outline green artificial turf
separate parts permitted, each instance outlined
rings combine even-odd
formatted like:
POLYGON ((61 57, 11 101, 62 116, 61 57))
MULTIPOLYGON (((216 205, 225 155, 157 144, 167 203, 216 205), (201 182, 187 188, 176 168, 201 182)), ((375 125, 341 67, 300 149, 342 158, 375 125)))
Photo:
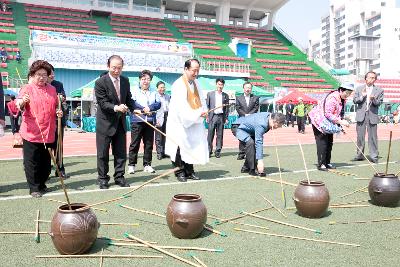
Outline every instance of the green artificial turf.
MULTIPOLYGON (((295 210, 285 210, 286 218, 273 210, 263 211, 259 215, 289 223, 321 230, 321 234, 272 223, 249 217, 238 220, 245 223, 266 226, 271 230, 259 229, 227 223, 215 226, 217 230, 225 232, 228 236, 223 237, 205 232, 198 238, 191 240, 181 240, 173 237, 167 227, 165 219, 120 208, 119 204, 164 214, 173 195, 179 193, 196 193, 201 195, 209 214, 224 218, 235 216, 241 211, 253 211, 269 205, 257 194, 265 196, 279 208, 284 209, 280 184, 254 178, 240 173, 241 162, 236 160, 236 150, 224 150, 220 159, 212 157, 210 161, 221 165, 196 166, 197 174, 204 179, 198 182, 179 183, 173 176, 165 177, 133 193, 131 197, 118 202, 105 204, 97 207, 106 208, 108 212, 94 211, 100 222, 140 223, 139 227, 117 226, 100 226, 98 236, 120 238, 127 232, 144 240, 156 241, 161 245, 190 246, 225 249, 222 253, 196 251, 193 253, 209 266, 393 266, 397 266, 399 247, 399 221, 366 224, 330 225, 331 221, 339 222, 385 218, 399 216, 399 208, 388 208, 373 206, 348 209, 330 209, 325 218, 311 219, 300 217, 295 210), (362 247, 351 247, 251 234, 234 231, 235 227, 256 231, 357 244, 362 247)), ((0 187, 1 231, 35 231, 36 210, 40 210, 42 220, 51 220, 59 204, 45 200, 49 198, 65 200, 55 177, 50 180, 49 187, 54 191, 40 199, 24 198, 27 192, 22 163, 18 161, 0 161, 0 187)), ((34 240, 33 235, 0 235, 0 266, 99 266, 100 259, 36 259, 35 255, 58 254, 49 236, 42 235, 39 245, 34 240)), ((72 177, 66 181, 72 202, 93 203, 121 196, 127 190, 112 185, 110 190, 98 191, 95 182, 96 176, 95 157, 74 157, 65 159, 66 169, 72 177)), ((368 193, 359 192, 343 198, 339 196, 369 184, 367 180, 357 180, 352 176, 343 176, 315 170, 315 145, 303 145, 310 179, 324 181, 330 193, 332 203, 338 203, 369 199, 368 193)), ((298 146, 280 146, 279 151, 283 180, 297 184, 299 180, 307 179, 298 146)), ((352 143, 334 144, 332 161, 338 165, 340 171, 355 174, 359 177, 371 177, 373 172, 366 162, 350 162, 354 152, 352 143)), ((166 256, 162 259, 104 259, 104 266, 185 266, 185 264, 166 256)), ((150 249, 111 246, 104 240, 98 239, 89 254, 99 254, 104 247, 104 254, 133 254, 162 255, 150 249)), ((141 168, 133 175, 126 176, 131 185, 138 185, 171 168, 170 160, 165 159, 161 161, 154 160, 153 167, 157 170, 157 174, 144 174, 141 168)), ((279 179, 274 147, 264 148, 267 178, 279 179)), ((295 187, 284 186, 288 207, 294 207, 292 198, 295 187)), ((398 141, 392 143, 391 161, 399 161, 398 141)), ((389 163, 389 172, 397 172, 400 168, 398 162, 389 163)), ((168 250, 191 261, 187 251, 168 250)), ((387 155, 387 142, 380 142, 381 155, 387 155)), ((41 231, 49 231, 49 224, 41 222, 41 231)), ((375 166, 380 171, 385 171, 385 164, 375 166)), ((208 223, 213 225, 214 219, 208 217, 208 223)), ((138 167, 142 161, 140 157, 138 167)))

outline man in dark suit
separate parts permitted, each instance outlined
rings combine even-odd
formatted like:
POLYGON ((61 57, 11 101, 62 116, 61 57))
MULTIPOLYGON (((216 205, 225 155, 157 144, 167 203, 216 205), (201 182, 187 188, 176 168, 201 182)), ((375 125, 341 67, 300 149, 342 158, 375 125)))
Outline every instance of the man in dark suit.
POLYGON ((378 75, 374 72, 370 71, 365 76, 365 80, 366 84, 356 88, 353 101, 356 105, 356 117, 357 145, 359 149, 353 161, 358 161, 365 160, 361 152, 364 152, 365 142, 365 137, 366 129, 368 132, 368 138, 369 154, 371 162, 377 163, 379 154, 378 148, 377 125, 379 122, 378 110, 380 105, 383 101, 384 94, 384 90, 374 85, 378 75))
POLYGON ((216 91, 208 92, 206 102, 208 110, 211 110, 208 115, 208 139, 209 156, 211 157, 213 150, 213 143, 215 131, 217 135, 216 140, 216 144, 215 157, 220 159, 220 155, 223 144, 223 138, 224 124, 228 122, 229 108, 229 98, 228 94, 222 91, 225 84, 225 80, 219 77, 216 81, 216 91))
MULTIPOLYGON (((252 89, 252 84, 249 82, 245 82, 243 85, 244 94, 240 96, 236 97, 236 110, 239 116, 240 117, 244 117, 254 113, 258 112, 259 108, 259 97, 252 94, 251 95, 252 89)), ((243 142, 239 141, 239 153, 237 159, 241 160, 245 158, 245 145, 243 142)))
MULTIPOLYGON (((56 88, 57 95, 62 97, 61 106, 61 108, 63 112, 63 116, 61 119, 61 141, 63 144, 64 136, 64 130, 65 128, 68 115, 68 105, 66 101, 66 96, 65 91, 63 85, 64 84, 59 81, 55 80, 55 71, 54 67, 50 64, 51 70, 52 70, 50 75, 48 78, 49 83, 54 87, 56 88)), ((62 156, 63 156, 63 146, 62 144, 61 149, 56 149, 58 140, 58 126, 56 128, 55 140, 54 145, 54 155, 59 169, 64 179, 70 177, 66 174, 62 156)), ((57 171, 55 171, 55 176, 58 177, 57 171)), ((58 123, 56 119, 56 126, 58 123)))
POLYGON ((287 128, 291 122, 292 127, 294 127, 294 116, 293 112, 294 108, 294 104, 293 103, 290 99, 288 105, 287 103, 285 108, 286 112, 286 122, 287 128))
POLYGON ((130 186, 124 178, 126 159, 126 133, 127 129, 125 115, 128 110, 134 111, 135 104, 131 97, 129 80, 121 75, 124 63, 122 58, 117 55, 113 55, 107 60, 108 73, 96 80, 94 89, 98 105, 96 117, 96 137, 98 182, 100 189, 108 189, 110 177, 108 176, 109 150, 111 144, 114 161, 114 176, 115 184, 125 188, 130 186))

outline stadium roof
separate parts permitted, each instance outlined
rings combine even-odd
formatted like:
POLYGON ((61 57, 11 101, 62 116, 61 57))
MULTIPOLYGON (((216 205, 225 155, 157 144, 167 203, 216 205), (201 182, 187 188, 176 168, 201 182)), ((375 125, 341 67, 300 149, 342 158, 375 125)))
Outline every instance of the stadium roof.
POLYGON ((197 1, 183 0, 179 1, 173 0, 166 0, 166 9, 184 12, 188 11, 188 4, 192 2, 196 2, 195 13, 200 14, 215 15, 216 7, 220 6, 227 2, 230 2, 230 17, 237 18, 242 18, 242 12, 247 9, 251 9, 250 19, 257 20, 261 19, 266 15, 264 14, 271 11, 275 12, 290 0, 225 0, 203 1, 197 1))

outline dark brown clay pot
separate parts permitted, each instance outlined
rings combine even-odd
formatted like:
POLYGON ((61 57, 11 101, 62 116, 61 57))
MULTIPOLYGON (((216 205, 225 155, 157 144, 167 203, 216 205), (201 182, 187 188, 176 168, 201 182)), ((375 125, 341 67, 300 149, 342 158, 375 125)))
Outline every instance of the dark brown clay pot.
POLYGON ((79 211, 76 210, 88 205, 80 203, 75 203, 71 204, 72 210, 69 210, 68 205, 63 205, 59 207, 51 222, 51 230, 50 234, 54 245, 60 254, 72 255, 75 254, 82 254, 89 250, 95 241, 97 236, 99 225, 97 218, 89 206, 79 211))
POLYGON ((169 204, 167 208, 167 212, 166 217, 168 226, 173 235, 176 237, 184 239, 191 239, 197 237, 202 231, 206 222, 207 218, 207 211, 205 206, 202 201, 200 196, 195 194, 178 194, 173 197, 169 204))
POLYGON ((307 180, 302 180, 296 188, 294 194, 294 202, 298 212, 301 216, 311 218, 319 218, 323 216, 326 212, 329 205, 329 199, 330 201, 329 193, 324 183, 320 181, 310 181, 309 185, 307 180))
POLYGON ((376 173, 369 183, 368 189, 371 200, 373 204, 380 206, 385 206, 390 207, 397 206, 400 199, 400 181, 396 175, 392 174, 376 173))

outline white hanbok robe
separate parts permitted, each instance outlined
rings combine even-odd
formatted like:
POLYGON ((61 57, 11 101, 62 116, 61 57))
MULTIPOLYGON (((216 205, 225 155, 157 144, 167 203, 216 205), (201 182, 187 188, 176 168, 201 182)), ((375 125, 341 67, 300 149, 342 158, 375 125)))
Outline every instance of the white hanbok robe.
MULTIPOLYGON (((169 155, 172 161, 175 161, 177 149, 180 148, 181 159, 186 163, 191 164, 206 164, 209 160, 209 156, 206 130, 204 124, 204 118, 200 115, 207 110, 204 96, 197 82, 195 80, 202 106, 197 109, 193 109, 189 104, 187 100, 187 90, 182 76, 173 83, 171 90, 171 98, 169 106, 168 118, 166 126, 166 135, 165 154, 169 155)), ((189 85, 191 90, 194 91, 193 84, 189 85)))

